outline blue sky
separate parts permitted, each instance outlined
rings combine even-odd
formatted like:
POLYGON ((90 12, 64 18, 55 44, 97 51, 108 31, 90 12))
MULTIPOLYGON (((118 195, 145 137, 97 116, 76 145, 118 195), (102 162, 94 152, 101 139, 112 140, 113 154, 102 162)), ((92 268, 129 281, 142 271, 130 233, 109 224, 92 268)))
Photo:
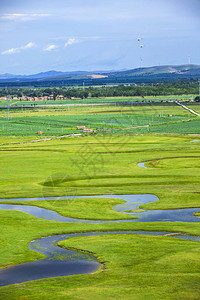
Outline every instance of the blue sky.
POLYGON ((0 73, 31 74, 49 70, 65 71, 86 70, 113 70, 137 68, 141 66, 145 67, 159 65, 175 65, 189 63, 200 64, 200 0, 99 0, 0 0, 0 73))

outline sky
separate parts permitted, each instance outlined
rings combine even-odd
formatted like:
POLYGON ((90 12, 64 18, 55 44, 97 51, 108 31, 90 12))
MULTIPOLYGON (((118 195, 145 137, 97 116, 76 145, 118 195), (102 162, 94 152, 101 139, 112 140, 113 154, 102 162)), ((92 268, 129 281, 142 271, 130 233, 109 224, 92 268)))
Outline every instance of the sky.
POLYGON ((200 64, 200 0, 69 0, 0 0, 0 74, 6 73, 19 74, 32 74, 50 70, 65 71, 78 71, 118 70, 163 65, 200 64))

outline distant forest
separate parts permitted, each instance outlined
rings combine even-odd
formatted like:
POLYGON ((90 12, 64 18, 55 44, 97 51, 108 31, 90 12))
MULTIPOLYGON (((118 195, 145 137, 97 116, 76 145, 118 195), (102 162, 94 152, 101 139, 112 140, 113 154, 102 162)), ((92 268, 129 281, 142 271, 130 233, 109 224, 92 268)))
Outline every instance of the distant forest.
POLYGON ((56 99, 56 95, 62 95, 66 98, 78 98, 105 97, 115 97, 140 96, 144 97, 148 96, 171 95, 187 95, 189 94, 198 95, 199 91, 199 87, 197 79, 183 79, 181 80, 177 80, 164 82, 160 82, 148 84, 136 84, 111 86, 91 87, 59 87, 37 88, 4 88, 0 89, 0 97, 6 96, 17 97, 41 97, 53 95, 53 99, 56 99))

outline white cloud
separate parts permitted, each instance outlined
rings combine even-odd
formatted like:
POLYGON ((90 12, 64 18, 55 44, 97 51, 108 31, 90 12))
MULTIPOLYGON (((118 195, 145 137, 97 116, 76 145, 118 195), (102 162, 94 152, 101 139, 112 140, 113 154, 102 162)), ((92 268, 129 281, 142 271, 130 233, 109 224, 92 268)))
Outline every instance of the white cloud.
POLYGON ((13 48, 6 50, 1 53, 3 55, 13 54, 21 52, 21 51, 33 48, 37 45, 36 44, 32 42, 27 43, 26 45, 15 48, 13 48))
POLYGON ((21 50, 26 49, 32 48, 36 46, 35 44, 36 43, 30 42, 24 46, 21 47, 21 50))
POLYGON ((7 21, 28 21, 35 20, 40 18, 52 16, 49 14, 0 14, 0 20, 7 21))
POLYGON ((76 43, 80 43, 80 40, 76 38, 69 38, 67 42, 65 43, 64 47, 67 47, 71 45, 76 43))
POLYGON ((43 50, 46 51, 50 51, 54 50, 58 48, 58 46, 54 44, 48 46, 43 50))

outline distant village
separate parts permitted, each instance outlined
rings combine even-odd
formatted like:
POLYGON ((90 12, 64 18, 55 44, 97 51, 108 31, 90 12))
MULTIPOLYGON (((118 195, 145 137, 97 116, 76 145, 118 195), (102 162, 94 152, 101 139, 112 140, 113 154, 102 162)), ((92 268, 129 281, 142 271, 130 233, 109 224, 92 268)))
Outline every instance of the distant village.
MULTIPOLYGON (((0 100, 8 100, 10 99, 18 101, 39 101, 56 100, 62 100, 67 98, 62 95, 58 95, 56 96, 52 94, 48 96, 34 97, 26 96, 16 97, 18 96, 9 97, 5 97, 7 96, 0 97, 0 100)), ((68 99, 80 99, 82 98, 75 97, 71 97, 68 99)))

